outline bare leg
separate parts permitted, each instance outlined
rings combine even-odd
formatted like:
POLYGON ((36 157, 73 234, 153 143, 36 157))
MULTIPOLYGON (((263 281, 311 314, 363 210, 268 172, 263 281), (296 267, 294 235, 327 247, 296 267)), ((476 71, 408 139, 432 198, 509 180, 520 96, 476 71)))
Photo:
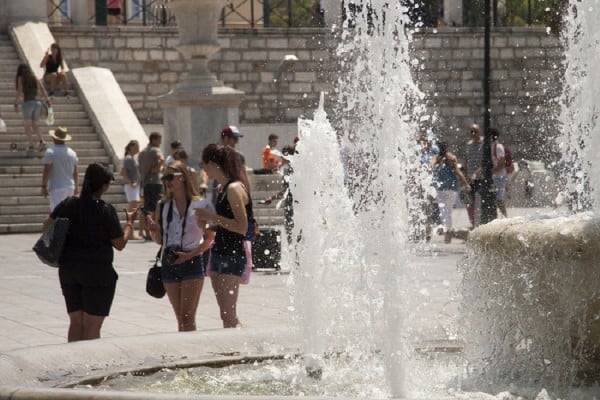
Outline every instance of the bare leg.
POLYGON ((201 292, 203 287, 204 279, 191 279, 189 280, 185 280, 181 282, 179 316, 178 314, 179 331, 196 331, 196 314, 201 292))
POLYGON ((82 310, 77 310, 79 311, 72 312, 67 315, 69 315, 70 323, 68 331, 68 342, 71 342, 83 340, 84 336, 84 314, 82 310))
POLYGON ((507 210, 504 201, 497 201, 497 205, 499 209, 504 217, 507 217, 507 210))
POLYGON ((220 314, 224 328, 234 328, 242 324, 237 317, 237 312, 236 310, 239 287, 240 277, 234 275, 218 274, 215 273, 211 275, 211 280, 220 310, 220 314))
POLYGON ((83 335, 83 340, 91 340, 100 338, 100 332, 103 322, 105 318, 104 316, 98 316, 89 314, 84 312, 83 315, 83 328, 84 326, 83 335))
MULTIPOLYGON (((128 211, 131 211, 135 209, 139 208, 139 202, 135 201, 132 201, 128 203, 128 211)), ((130 235, 129 238, 130 239, 141 239, 141 237, 137 237, 134 235, 134 231, 132 230, 130 235)), ((143 230, 142 225, 144 218, 140 218, 139 220, 140 228, 140 232, 143 230)), ((144 235, 139 235, 142 236, 144 235)))
POLYGON ((34 120, 24 120, 24 130, 28 143, 28 147, 33 147, 33 138, 32 136, 34 120))

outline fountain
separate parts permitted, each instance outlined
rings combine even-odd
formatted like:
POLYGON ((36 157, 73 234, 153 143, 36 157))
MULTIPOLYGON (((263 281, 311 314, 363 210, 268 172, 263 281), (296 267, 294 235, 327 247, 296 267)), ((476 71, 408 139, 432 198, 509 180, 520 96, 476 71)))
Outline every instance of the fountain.
MULTIPOLYGON (((598 288, 600 271, 593 265, 600 232, 599 220, 591 214, 498 220, 474 231, 468 242, 468 254, 461 266, 463 274, 463 334, 447 333, 446 342, 433 346, 439 354, 427 353, 426 334, 419 330, 421 321, 416 315, 424 308, 409 289, 417 268, 415 246, 409 243, 408 220, 418 203, 407 194, 415 158, 414 140, 423 111, 418 106, 422 96, 411 78, 408 45, 411 37, 401 10, 385 0, 371 0, 372 10, 367 23, 367 12, 356 16, 354 29, 347 29, 338 53, 346 60, 337 95, 331 97, 340 111, 332 123, 324 110, 327 99, 324 95, 313 119, 299 121, 299 155, 294 157, 293 192, 297 201, 295 235, 299 240, 294 252, 288 253, 297 330, 266 331, 257 329, 223 330, 193 334, 157 335, 126 341, 114 339, 68 345, 37 356, 34 349, 20 351, 0 361, 4 381, 16 385, 36 385, 42 389, 0 387, 0 400, 5 392, 17 400, 36 394, 40 398, 90 398, 90 390, 79 388, 125 369, 135 374, 169 368, 251 363, 265 375, 285 375, 313 386, 318 379, 338 386, 315 395, 337 395, 343 386, 365 381, 365 387, 343 395, 358 398, 409 398, 517 399, 503 390, 521 391, 527 399, 546 399, 562 390, 572 396, 579 381, 594 379, 598 360, 598 288), (70 369, 68 379, 44 370, 46 365, 59 357, 70 369), (363 168, 348 171, 339 154, 348 155, 363 168), (283 358, 285 364, 298 357, 289 374, 273 360, 283 358), (74 387, 78 389, 50 391, 43 386, 74 387), (305 369, 313 377, 306 379, 299 378, 305 369), (267 359, 267 367, 258 363, 267 359)), ((594 174, 577 149, 576 135, 565 130, 567 160, 579 165, 569 185, 579 191, 594 174)), ((149 398, 147 394, 94 391, 94 398, 130 399, 149 398)), ((247 369, 225 371, 228 382, 251 373, 247 369)), ((160 375, 186 379, 195 372, 166 373, 160 375)), ((596 399, 594 388, 576 398, 596 399)), ((567 93, 569 107, 580 93, 576 91, 567 93)), ((585 198, 577 196, 575 209, 585 204, 585 198)), ((590 139, 595 126, 591 121, 586 127, 590 139)), ((258 393, 256 399, 273 398, 273 394, 258 393)), ((573 76, 592 77, 579 69, 573 76)), ((596 39, 579 40, 578 45, 593 43, 596 39)), ((150 398, 170 398, 174 396, 152 394, 150 398)), ((595 20, 583 12, 585 22, 595 20)), ((571 81, 566 87, 577 89, 571 81)))
POLYGON ((533 218, 517 218, 495 221, 474 231, 469 239, 468 254, 462 266, 466 351, 481 379, 490 387, 509 380, 513 384, 545 386, 567 395, 573 387, 583 383, 599 385, 600 377, 600 291, 597 284, 600 280, 600 270, 597 265, 600 235, 600 219, 592 212, 583 210, 600 206, 598 187, 600 176, 592 165, 600 146, 595 84, 598 80, 596 43, 600 38, 595 26, 600 10, 598 1, 584 3, 571 0, 563 36, 565 45, 565 78, 561 103, 562 136, 557 142, 563 153, 561 174, 564 179, 564 191, 557 200, 579 214, 554 213, 533 218))

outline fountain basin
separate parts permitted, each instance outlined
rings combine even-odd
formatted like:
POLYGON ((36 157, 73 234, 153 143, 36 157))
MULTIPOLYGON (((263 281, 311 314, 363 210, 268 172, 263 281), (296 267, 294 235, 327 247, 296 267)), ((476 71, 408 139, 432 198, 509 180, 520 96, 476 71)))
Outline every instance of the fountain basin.
POLYGON ((600 376, 600 283, 600 218, 591 212, 571 216, 554 214, 497 220, 474 230, 469 237, 467 254, 461 266, 463 273, 463 316, 466 322, 465 327, 466 357, 493 381, 507 380, 530 382, 548 381, 552 384, 570 384, 582 379, 589 382, 597 381, 600 376))

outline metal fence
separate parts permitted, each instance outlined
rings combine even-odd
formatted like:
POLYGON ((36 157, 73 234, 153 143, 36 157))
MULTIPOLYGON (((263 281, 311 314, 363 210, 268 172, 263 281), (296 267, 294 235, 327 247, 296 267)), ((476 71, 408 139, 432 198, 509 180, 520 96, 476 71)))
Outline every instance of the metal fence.
MULTIPOLYGON (((320 10, 320 2, 316 0, 228 0, 220 15, 220 25, 231 27, 317 27, 324 26, 324 10, 320 10)), ((490 0, 492 5, 493 26, 550 26, 554 32, 559 31, 563 14, 569 0, 490 0)), ((176 25, 175 17, 169 6, 170 0, 124 0, 120 24, 130 24, 164 26, 176 25)), ((408 14, 415 24, 426 26, 438 26, 444 22, 443 15, 450 12, 442 8, 440 0, 398 0, 408 8, 408 14)), ((484 0, 462 0, 462 21, 451 21, 454 26, 483 26, 483 12, 484 0)), ((71 2, 84 0, 48 0, 48 15, 50 22, 73 23, 69 7, 71 2)), ((328 10, 349 18, 359 10, 370 10, 371 0, 340 0, 340 10, 328 10)), ((106 25, 106 0, 88 0, 95 4, 95 13, 89 17, 89 24, 106 25)))
MULTIPOLYGON (((167 26, 176 24, 175 18, 169 7, 169 0, 125 0, 119 18, 119 23, 123 25, 134 24, 141 25, 167 26)), ((71 1, 67 0, 47 0, 48 17, 49 23, 55 23, 68 24, 73 23, 71 12, 71 1)), ((94 1, 93 12, 90 12, 88 22, 92 25, 107 25, 107 19, 106 0, 102 1, 94 1)), ((77 1, 85 1, 83 0, 74 0, 77 1)))
MULTIPOLYGON (((293 27, 324 26, 323 12, 314 0, 228 0, 220 15, 220 22, 222 26, 243 27, 293 27)), ((169 6, 170 0, 124 0, 120 18, 120 25, 134 24, 139 25, 170 26, 176 24, 175 17, 169 6)), ((48 7, 48 18, 50 23, 73 24, 70 5, 73 0, 47 0, 48 7)), ((93 1, 93 6, 88 21, 91 25, 107 25, 107 19, 106 0, 93 1)))

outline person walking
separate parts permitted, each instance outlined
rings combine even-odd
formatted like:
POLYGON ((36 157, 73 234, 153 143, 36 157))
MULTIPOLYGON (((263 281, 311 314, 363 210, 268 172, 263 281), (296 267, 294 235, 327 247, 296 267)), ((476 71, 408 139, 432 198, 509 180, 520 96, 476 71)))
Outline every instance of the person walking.
POLYGON ((122 4, 122 0, 107 0, 106 5, 107 3, 108 25, 121 25, 122 4))
POLYGON ((44 165, 42 177, 41 193, 44 198, 50 196, 50 208, 51 212, 63 199, 78 194, 78 177, 77 168, 78 158, 76 152, 66 145, 66 142, 71 141, 72 137, 68 133, 67 128, 59 127, 55 130, 50 130, 49 133, 53 140, 54 145, 47 149, 43 158, 43 165, 44 165))
MULTIPOLYGON (((144 209, 150 213, 154 213, 163 191, 163 186, 160 179, 160 172, 164 162, 164 158, 160 148, 162 141, 162 135, 157 132, 152 132, 149 136, 149 142, 146 148, 139 153, 138 158, 140 173, 140 183, 143 191, 144 203, 144 209)), ((145 239, 151 239, 149 236, 145 239)))
POLYGON ((253 218, 252 204, 249 187, 244 183, 241 173, 242 169, 239 155, 230 147, 217 144, 211 144, 202 151, 202 164, 209 177, 216 180, 222 189, 217 196, 216 212, 206 208, 196 209, 196 214, 200 220, 211 222, 216 230, 215 242, 211 250, 211 280, 219 308, 224 328, 233 328, 242 325, 237 315, 237 302, 240 283, 246 266, 247 257, 244 245, 244 239, 247 234, 250 218, 253 218))
MULTIPOLYGON (((42 107, 42 103, 38 100, 38 94, 41 93, 45 100, 48 107, 52 105, 44 88, 37 79, 30 68, 27 64, 20 64, 17 69, 15 81, 16 93, 16 97, 14 103, 14 110, 18 113, 20 104, 23 120, 24 130, 28 143, 28 157, 34 150, 34 134, 39 139, 37 151, 43 151, 46 147, 42 137, 39 132, 38 121, 40 117, 42 107)), ((18 146, 14 142, 11 146, 11 150, 16 151, 18 146)))
POLYGON ((448 143, 444 141, 438 143, 439 149, 439 153, 432 158, 432 168, 434 176, 434 184, 436 188, 441 221, 445 235, 445 242, 450 243, 452 236, 451 231, 453 227, 452 218, 452 210, 456 201, 457 196, 460 184, 465 187, 467 191, 470 190, 468 183, 458 166, 458 161, 455 155, 448 151, 448 143))
POLYGON ((58 44, 53 43, 45 54, 40 64, 40 67, 45 69, 43 81, 49 85, 49 95, 51 96, 57 93, 59 85, 63 90, 63 95, 68 95, 68 86, 67 77, 65 71, 64 61, 62 56, 62 52, 58 44))
MULTIPOLYGON (((132 140, 125 146, 125 156, 123 162, 123 166, 120 173, 124 181, 124 190, 128 204, 128 211, 132 211, 140 207, 140 190, 139 163, 135 157, 139 152, 139 142, 136 140, 132 140)), ((144 220, 140 218, 139 223, 140 235, 136 236, 132 233, 130 240, 139 240, 144 238, 144 220)))
POLYGON ((53 220, 60 218, 69 218, 70 224, 63 251, 59 259, 58 275, 70 322, 67 337, 69 342, 100 338, 103 321, 109 314, 114 297, 118 276, 113 266, 114 253, 113 248, 121 250, 127 245, 127 239, 133 230, 133 223, 137 215, 137 211, 129 212, 125 210, 126 225, 122 228, 115 208, 101 199, 102 195, 107 191, 114 177, 110 171, 101 164, 94 163, 87 166, 80 197, 70 197, 60 202, 44 222, 44 229, 48 229, 53 220))
POLYGON ((469 127, 470 138, 466 145, 466 164, 465 177, 466 177, 471 189, 467 196, 469 200, 466 208, 469 220, 472 228, 477 227, 478 223, 476 216, 475 210, 480 208, 476 206, 476 195, 479 191, 482 185, 482 165, 483 143, 483 139, 481 135, 480 128, 477 124, 471 124, 469 127))
POLYGON ((490 132, 492 140, 491 148, 493 165, 492 172, 492 177, 496 190, 496 205, 504 217, 507 218, 507 212, 505 200, 506 194, 506 189, 508 181, 508 173, 506 168, 505 153, 505 147, 499 142, 500 131, 495 128, 490 128, 490 132))
POLYGON ((215 235, 213 231, 205 230, 206 223, 198 219, 195 214, 195 209, 211 208, 210 201, 200 198, 196 186, 193 182, 186 164, 180 161, 174 161, 166 167, 162 177, 166 190, 164 202, 152 216, 147 216, 147 225, 155 242, 162 245, 162 280, 177 320, 179 331, 196 331, 196 313, 204 282, 205 270, 203 255, 211 246, 215 235))

